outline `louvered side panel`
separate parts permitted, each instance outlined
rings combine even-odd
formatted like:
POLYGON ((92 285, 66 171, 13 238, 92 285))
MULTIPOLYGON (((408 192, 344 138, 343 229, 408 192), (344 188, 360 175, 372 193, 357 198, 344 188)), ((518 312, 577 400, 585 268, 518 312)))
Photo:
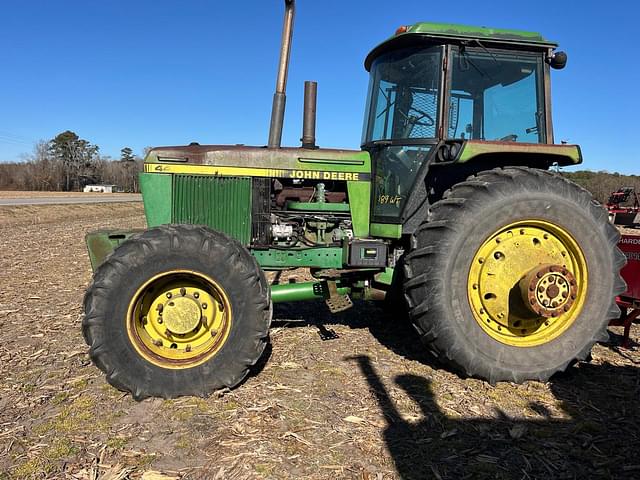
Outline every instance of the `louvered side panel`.
POLYGON ((215 177, 196 175, 174 175, 173 204, 172 219, 173 223, 182 223, 206 225, 214 229, 227 233, 246 245, 250 243, 251 233, 251 179, 242 177, 215 177))

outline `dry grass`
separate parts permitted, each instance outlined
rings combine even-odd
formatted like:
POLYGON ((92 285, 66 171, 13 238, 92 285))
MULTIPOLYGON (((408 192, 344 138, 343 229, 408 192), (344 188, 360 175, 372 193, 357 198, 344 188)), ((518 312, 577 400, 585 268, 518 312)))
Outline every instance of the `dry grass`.
MULTIPOLYGON (((632 350, 618 350, 615 335, 611 344, 596 346, 591 364, 582 364, 546 383, 500 384, 494 387, 478 380, 464 380, 434 364, 417 342, 410 328, 397 319, 386 317, 376 305, 362 302, 346 313, 330 317, 323 304, 295 304, 276 307, 270 347, 264 362, 240 388, 204 399, 188 397, 172 401, 153 399, 138 403, 107 385, 102 374, 90 363, 80 329, 82 296, 91 274, 82 236, 91 229, 144 227, 141 204, 105 204, 25 207, 0 210, 0 239, 4 251, 0 259, 0 478, 62 478, 95 479, 156 478, 356 478, 361 479, 434 478, 638 478, 640 355, 635 344, 632 350), (330 328, 339 338, 322 341, 318 329, 330 328)), ((634 325, 631 338, 637 338, 640 330, 634 325)))
POLYGON ((89 193, 79 192, 62 192, 40 191, 14 191, 0 190, 0 198, 6 199, 37 198, 81 198, 87 196, 93 197, 101 195, 105 195, 110 197, 117 196, 126 196, 131 195, 126 193, 103 193, 93 192, 89 193))

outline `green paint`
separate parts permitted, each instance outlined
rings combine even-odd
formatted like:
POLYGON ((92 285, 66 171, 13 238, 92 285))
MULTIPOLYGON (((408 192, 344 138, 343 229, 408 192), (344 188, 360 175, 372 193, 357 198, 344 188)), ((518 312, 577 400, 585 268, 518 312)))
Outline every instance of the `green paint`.
POLYGON ((251 252, 261 266, 266 269, 273 268, 277 269, 285 267, 303 267, 326 268, 335 268, 340 269, 343 267, 342 258, 342 248, 330 247, 319 247, 319 248, 278 250, 280 249, 274 249, 261 250, 253 249, 251 252))
MULTIPOLYGON (((299 301, 318 300, 329 298, 329 291, 326 282, 304 282, 302 283, 291 283, 271 286, 271 298, 274 303, 278 303, 299 301)), ((340 295, 348 295, 351 289, 347 287, 338 287, 336 292, 340 295)))
POLYGON ((557 44, 546 39, 539 33, 535 32, 518 30, 481 27, 453 24, 422 22, 408 26, 407 32, 401 35, 414 34, 424 34, 437 37, 440 36, 450 38, 474 38, 498 41, 540 44, 545 46, 556 47, 557 44))
POLYGON ((172 175, 166 174, 141 173, 139 176, 141 190, 142 192, 145 212, 148 228, 171 223, 171 203, 173 188, 172 179, 172 175))
POLYGON ((88 233, 85 238, 92 268, 95 271, 114 250, 123 242, 132 236, 145 230, 122 231, 120 230, 101 230, 88 233))
POLYGON ((347 165, 365 165, 365 159, 355 159, 349 158, 339 159, 333 160, 325 158, 305 158, 301 157, 298 159, 300 163, 315 163, 313 164, 322 163, 327 163, 347 165))
POLYGON ((402 225, 398 224, 391 224, 371 223, 370 230, 370 235, 373 237, 378 237, 398 239, 402 237, 402 225))
POLYGON ((305 202, 287 201, 287 209, 291 210, 304 211, 318 211, 341 212, 349 212, 350 208, 349 204, 343 203, 337 203, 313 202, 305 202))
POLYGON ((197 175, 174 175, 174 187, 172 222, 190 224, 205 225, 234 237, 244 245, 249 245, 251 238, 251 178, 220 177, 197 175))
POLYGON ((500 142, 467 141, 464 146, 457 163, 464 163, 473 160, 481 160, 480 156, 484 155, 501 154, 507 153, 514 156, 520 155, 535 156, 539 156, 540 161, 546 165, 550 162, 557 163, 562 166, 579 164, 583 162, 580 148, 576 145, 532 144, 513 142, 510 143, 500 142))
POLYGON ((379 283, 383 285, 389 286, 392 284, 394 268, 387 267, 384 271, 376 274, 374 278, 375 282, 379 283))
POLYGON ((351 208, 352 224, 355 238, 364 238, 370 235, 369 223, 370 219, 371 186, 370 182, 347 182, 348 197, 351 208))
POLYGON ((472 44, 480 42, 486 42, 498 47, 502 44, 507 47, 520 46, 525 49, 543 51, 547 49, 555 49, 558 44, 543 37, 540 33, 520 30, 490 28, 453 24, 425 22, 420 22, 415 24, 403 26, 406 30, 401 33, 396 33, 371 50, 364 62, 365 68, 368 72, 373 61, 381 52, 391 48, 408 46, 413 39, 417 46, 423 45, 418 41, 425 37, 433 39, 435 43, 447 44, 465 42, 472 44), (400 37, 407 37, 399 41, 400 37))
MULTIPOLYGON (((186 166, 213 165, 223 167, 248 167, 278 170, 288 170, 334 172, 351 172, 367 174, 371 174, 371 160, 368 152, 352 150, 287 148, 269 149, 262 147, 215 145, 199 145, 193 146, 159 147, 150 151, 145 159, 145 164, 153 165, 158 164, 177 166, 186 166), (170 158, 175 161, 165 161, 170 158)), ((345 178, 321 178, 315 180, 349 180, 345 178)), ((292 178, 289 171, 278 178, 292 178)))

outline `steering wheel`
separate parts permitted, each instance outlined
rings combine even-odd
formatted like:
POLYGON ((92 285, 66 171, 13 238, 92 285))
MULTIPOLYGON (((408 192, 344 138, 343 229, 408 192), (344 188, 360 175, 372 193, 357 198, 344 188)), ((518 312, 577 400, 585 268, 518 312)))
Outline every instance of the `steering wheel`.
POLYGON ((428 127, 435 126, 435 120, 428 113, 413 106, 408 109, 407 115, 399 109, 398 111, 408 122, 414 125, 418 125, 428 127), (420 115, 418 116, 411 115, 412 110, 420 115))

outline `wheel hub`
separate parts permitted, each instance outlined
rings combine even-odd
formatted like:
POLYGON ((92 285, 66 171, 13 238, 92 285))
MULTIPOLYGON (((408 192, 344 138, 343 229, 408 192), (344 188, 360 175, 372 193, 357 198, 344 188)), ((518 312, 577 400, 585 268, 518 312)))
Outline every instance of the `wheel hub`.
POLYGON ((520 282, 520 287, 525 304, 530 311, 545 318, 557 317, 563 313, 568 312, 576 299, 577 285, 574 275, 562 265, 542 265, 531 270, 520 282))
POLYGON ((196 329, 201 321, 202 313, 200 305, 198 301, 191 297, 183 296, 168 300, 163 308, 164 315, 164 319, 167 329, 174 334, 180 335, 184 335, 196 329))

